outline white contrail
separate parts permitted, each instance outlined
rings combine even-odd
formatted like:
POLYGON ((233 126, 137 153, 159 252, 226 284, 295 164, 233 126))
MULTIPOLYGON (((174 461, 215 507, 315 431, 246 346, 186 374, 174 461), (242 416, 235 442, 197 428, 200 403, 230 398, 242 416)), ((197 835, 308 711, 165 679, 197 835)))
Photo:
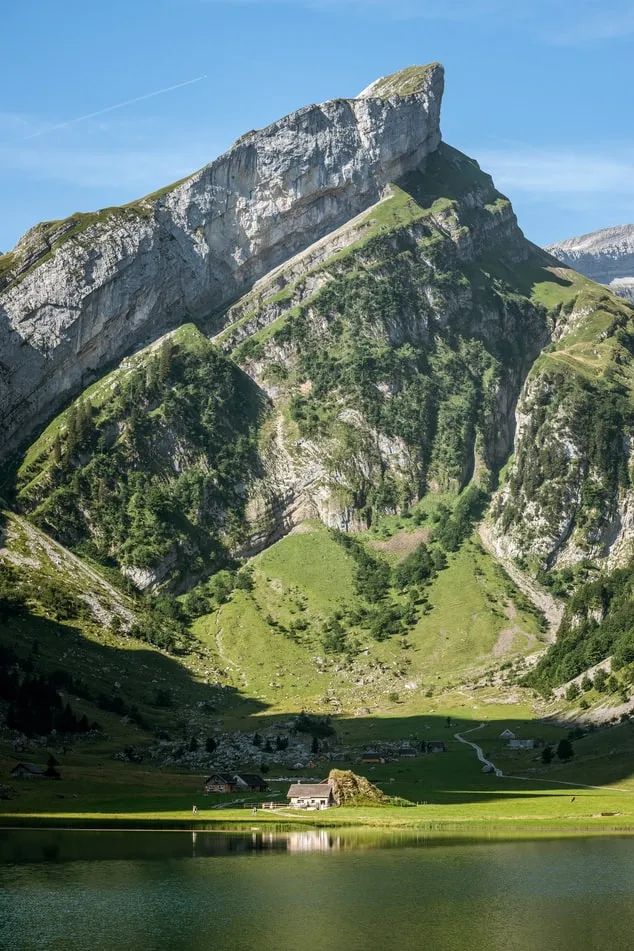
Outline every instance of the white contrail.
POLYGON ((24 138, 31 139, 56 130, 65 128, 78 123, 113 111, 141 101, 149 99, 160 95, 201 81, 207 78, 206 74, 198 77, 127 100, 104 108, 88 114, 80 116, 46 128, 31 134, 24 138))

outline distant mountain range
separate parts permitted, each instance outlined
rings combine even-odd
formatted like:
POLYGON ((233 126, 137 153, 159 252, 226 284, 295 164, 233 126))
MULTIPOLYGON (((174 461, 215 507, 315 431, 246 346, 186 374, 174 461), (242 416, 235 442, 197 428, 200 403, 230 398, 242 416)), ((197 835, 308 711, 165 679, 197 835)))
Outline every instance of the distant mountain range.
POLYGON ((634 224, 626 224, 603 229, 579 236, 570 238, 548 246, 547 250, 567 264, 593 280, 607 285, 617 294, 630 300, 634 300, 634 224))

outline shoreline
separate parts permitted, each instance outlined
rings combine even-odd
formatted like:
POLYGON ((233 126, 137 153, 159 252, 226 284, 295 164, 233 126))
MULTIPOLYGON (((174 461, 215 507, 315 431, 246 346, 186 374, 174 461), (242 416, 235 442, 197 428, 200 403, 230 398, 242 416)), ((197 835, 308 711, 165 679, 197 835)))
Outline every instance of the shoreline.
POLYGON ((29 815, 7 814, 0 817, 0 831, 45 830, 51 831, 122 832, 172 832, 263 833, 284 834, 302 831, 362 835, 380 835, 388 839, 409 838, 481 841, 580 838, 600 836, 634 836, 634 825, 627 816, 622 823, 617 816, 598 816, 567 820, 527 819, 466 820, 382 821, 379 816, 363 817, 345 816, 331 821, 297 816, 224 816, 217 819, 201 818, 106 815, 29 815))

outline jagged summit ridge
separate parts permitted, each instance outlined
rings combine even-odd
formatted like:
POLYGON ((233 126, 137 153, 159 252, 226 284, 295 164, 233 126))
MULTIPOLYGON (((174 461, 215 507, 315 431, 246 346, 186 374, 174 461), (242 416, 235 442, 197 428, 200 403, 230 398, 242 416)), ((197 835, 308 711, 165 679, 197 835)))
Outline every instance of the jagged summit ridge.
POLYGON ((607 284, 618 295, 634 301, 634 224, 624 224, 603 229, 567 239, 549 246, 547 250, 565 263, 599 283, 607 284))
POLYGON ((47 416, 68 397, 115 360, 181 322, 219 312, 267 272, 376 201, 390 181, 420 166, 440 142, 439 116, 443 89, 443 68, 436 64, 421 71, 410 93, 389 98, 369 95, 305 107, 260 131, 246 134, 224 155, 175 186, 130 205, 40 226, 28 232, 13 252, 0 258, 0 407, 0 445, 10 447, 47 416))
POLYGON ((609 254, 634 252, 634 224, 623 224, 602 229, 566 239, 548 246, 547 250, 554 252, 558 250, 564 253, 572 254, 593 253, 605 252, 609 254))

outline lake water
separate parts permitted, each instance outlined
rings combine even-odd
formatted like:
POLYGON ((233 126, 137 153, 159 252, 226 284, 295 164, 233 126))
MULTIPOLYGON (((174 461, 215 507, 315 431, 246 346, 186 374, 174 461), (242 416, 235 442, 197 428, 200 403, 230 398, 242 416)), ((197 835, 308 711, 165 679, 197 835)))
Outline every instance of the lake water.
POLYGON ((376 949, 444 951, 586 951, 593 948, 626 951, 634 947, 634 839, 616 838, 528 842, 452 843, 328 831, 284 833, 18 831, 0 831, 0 947, 4 949, 60 949, 64 951, 216 949, 223 951, 368 951, 376 949))

